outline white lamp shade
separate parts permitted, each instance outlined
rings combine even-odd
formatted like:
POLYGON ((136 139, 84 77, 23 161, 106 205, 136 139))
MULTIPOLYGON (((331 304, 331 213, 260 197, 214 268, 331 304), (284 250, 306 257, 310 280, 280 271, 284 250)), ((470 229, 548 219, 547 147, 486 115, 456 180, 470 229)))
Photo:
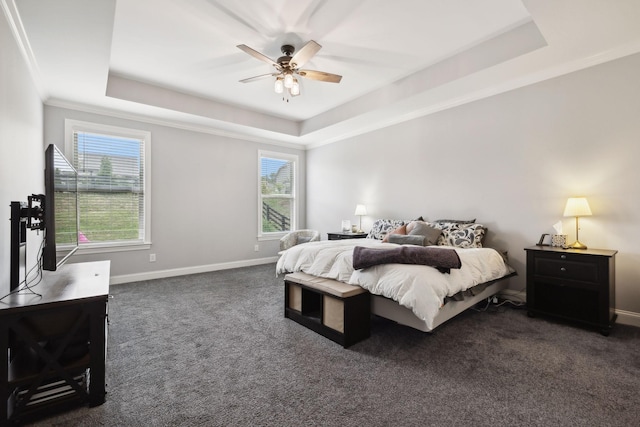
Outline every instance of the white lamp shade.
POLYGON ((292 96, 296 96, 300 95, 300 86, 297 80, 298 79, 294 79, 293 83, 290 89, 290 93, 292 96))
POLYGON ((356 207, 354 215, 358 215, 356 216, 363 215, 367 215, 367 213, 366 206, 362 204, 358 204, 356 207))
POLYGON ((292 74, 287 73, 284 77, 284 87, 288 88, 288 89, 292 87, 294 82, 294 79, 292 74))
POLYGON ((576 198, 569 198, 566 204, 563 216, 568 217, 572 217, 591 216, 592 214, 587 199, 583 197, 576 198))
POLYGON ((279 77, 278 77, 275 82, 274 89, 277 94, 283 93, 284 87, 283 79, 279 77))

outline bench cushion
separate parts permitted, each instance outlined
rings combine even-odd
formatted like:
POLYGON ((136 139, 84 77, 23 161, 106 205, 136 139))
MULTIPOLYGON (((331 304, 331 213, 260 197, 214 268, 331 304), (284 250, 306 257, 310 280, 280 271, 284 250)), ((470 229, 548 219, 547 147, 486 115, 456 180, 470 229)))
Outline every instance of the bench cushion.
POLYGON ((348 298, 362 293, 366 293, 367 291, 361 287, 348 284, 334 280, 314 276, 301 272, 286 274, 284 280, 289 282, 296 283, 312 288, 317 289, 322 292, 328 294, 341 298, 348 298))

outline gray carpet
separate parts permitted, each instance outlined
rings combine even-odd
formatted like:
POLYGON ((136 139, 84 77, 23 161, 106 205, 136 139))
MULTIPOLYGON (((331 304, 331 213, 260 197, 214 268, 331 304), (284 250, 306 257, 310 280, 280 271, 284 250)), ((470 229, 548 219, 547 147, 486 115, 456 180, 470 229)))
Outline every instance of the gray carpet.
POLYGON ((469 310, 428 335, 380 318, 373 318, 371 338, 346 349, 283 317, 283 279, 275 277, 274 264, 112 286, 107 366, 108 401, 98 408, 77 408, 34 424, 60 426, 176 426, 452 426, 456 425, 503 426, 625 426, 638 425, 640 406, 640 329, 617 324, 608 338, 594 332, 538 318, 527 318, 525 310, 502 307, 481 312, 469 310))

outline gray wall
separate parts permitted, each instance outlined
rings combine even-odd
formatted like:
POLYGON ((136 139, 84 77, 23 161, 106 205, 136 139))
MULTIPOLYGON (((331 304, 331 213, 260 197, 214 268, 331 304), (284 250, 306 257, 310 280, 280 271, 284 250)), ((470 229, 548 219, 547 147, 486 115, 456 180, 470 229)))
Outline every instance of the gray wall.
MULTIPOLYGON (((42 193, 44 189, 43 171, 44 167, 44 152, 42 148, 42 125, 43 119, 42 104, 24 61, 16 46, 13 36, 9 30, 7 22, 2 14, 0 21, 0 199, 0 297, 9 292, 10 228, 10 201, 27 201, 27 196, 34 193, 42 193)), ((28 231, 28 263, 34 263, 42 235, 28 231)))
POLYGON ((64 119, 70 119, 150 131, 151 135, 151 250, 145 250, 79 255, 72 257, 73 262, 107 259, 112 260, 111 273, 115 282, 127 281, 210 270, 273 261, 279 249, 278 240, 257 241, 258 167, 258 149, 295 154, 299 155, 300 199, 300 218, 305 219, 305 151, 147 123, 50 106, 44 108, 44 136, 46 142, 64 147, 64 119), (149 263, 150 253, 156 254, 157 262, 149 263), (256 244, 260 245, 260 252, 253 251, 256 244))
POLYGON ((575 237, 575 219, 562 217, 567 197, 578 195, 587 196, 594 215, 581 220, 580 240, 592 248, 617 249, 617 308, 640 320, 640 250, 636 241, 640 236, 640 169, 637 164, 640 157, 640 54, 578 72, 333 144, 309 150, 307 154, 308 226, 325 232, 339 229, 341 219, 358 220, 353 214, 357 202, 366 204, 369 215, 362 220, 366 231, 375 218, 413 218, 421 215, 432 220, 442 217, 475 218, 489 227, 488 243, 507 250, 519 276, 511 281, 510 287, 517 291, 525 289, 525 247, 535 244, 541 233, 553 233, 552 225, 561 219, 571 242, 575 237))

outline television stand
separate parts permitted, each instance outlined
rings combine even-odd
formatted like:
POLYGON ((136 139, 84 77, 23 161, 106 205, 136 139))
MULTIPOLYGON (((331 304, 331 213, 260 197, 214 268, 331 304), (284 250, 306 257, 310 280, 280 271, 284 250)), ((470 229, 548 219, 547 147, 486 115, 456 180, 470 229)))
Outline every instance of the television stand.
POLYGON ((41 296, 23 292, 6 297, 0 304, 0 425, 18 424, 80 404, 97 406, 105 402, 105 376, 107 300, 109 291, 110 261, 64 264, 55 272, 43 271, 43 281, 34 288, 41 296))

